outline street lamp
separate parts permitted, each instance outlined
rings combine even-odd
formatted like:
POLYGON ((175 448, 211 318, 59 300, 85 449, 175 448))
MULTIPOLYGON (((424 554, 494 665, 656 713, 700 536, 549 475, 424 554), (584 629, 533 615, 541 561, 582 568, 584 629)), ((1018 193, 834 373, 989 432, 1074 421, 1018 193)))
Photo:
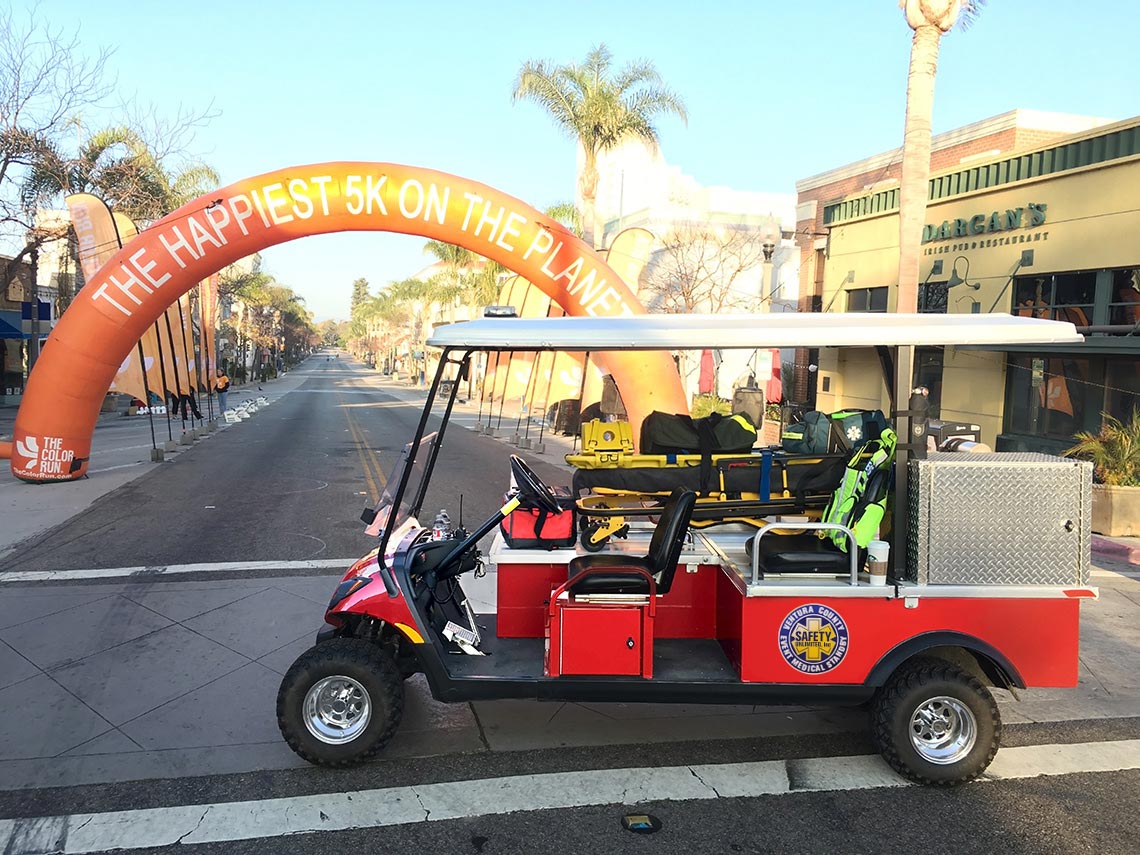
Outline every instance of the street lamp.
POLYGON ((769 302, 774 298, 775 288, 773 280, 773 256, 782 238, 780 226, 776 219, 769 218, 764 221, 759 230, 759 236, 763 258, 763 266, 761 288, 761 306, 769 302))

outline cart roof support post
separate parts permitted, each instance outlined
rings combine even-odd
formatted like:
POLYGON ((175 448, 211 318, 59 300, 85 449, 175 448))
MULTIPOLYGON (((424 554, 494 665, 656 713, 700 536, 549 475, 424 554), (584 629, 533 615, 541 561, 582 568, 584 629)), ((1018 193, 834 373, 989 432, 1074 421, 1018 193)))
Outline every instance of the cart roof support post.
POLYGON ((895 348, 894 392, 896 433, 899 439, 896 449, 894 472, 894 504, 891 536, 893 575, 895 579, 904 578, 906 573, 909 520, 908 478, 909 444, 914 441, 911 429, 912 418, 904 403, 909 401, 913 377, 914 345, 900 345, 895 348))

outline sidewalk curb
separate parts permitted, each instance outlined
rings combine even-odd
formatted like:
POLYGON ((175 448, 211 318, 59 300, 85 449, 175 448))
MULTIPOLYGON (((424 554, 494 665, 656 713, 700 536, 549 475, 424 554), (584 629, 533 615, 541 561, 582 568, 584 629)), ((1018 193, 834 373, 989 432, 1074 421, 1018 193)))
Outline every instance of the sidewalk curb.
POLYGON ((1094 535, 1091 539, 1091 550, 1093 554, 1099 555, 1113 560, 1140 566, 1140 546, 1133 546, 1094 535))

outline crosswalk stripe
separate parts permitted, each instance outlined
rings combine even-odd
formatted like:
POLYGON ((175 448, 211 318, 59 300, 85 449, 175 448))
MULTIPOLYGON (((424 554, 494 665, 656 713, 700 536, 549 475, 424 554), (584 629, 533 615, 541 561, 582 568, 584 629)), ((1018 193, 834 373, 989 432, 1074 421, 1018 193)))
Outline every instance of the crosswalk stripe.
POLYGON ((107 579, 123 577, 134 578, 149 578, 158 576, 200 573, 239 572, 286 570, 315 570, 339 568, 347 569, 358 559, 354 558, 338 558, 340 559, 278 560, 143 566, 73 570, 35 571, 15 571, 0 573, 0 584, 34 581, 72 581, 94 579, 107 579))
MULTIPOLYGON (((608 804, 634 805, 651 801, 696 800, 785 794, 808 791, 848 791, 910 785, 893 773, 877 755, 847 757, 823 757, 795 760, 549 773, 260 800, 9 820, 0 820, 0 850, 8 855, 79 855, 115 850, 236 841, 305 833, 328 832, 518 812, 608 804)), ((1093 743, 1005 748, 979 783, 1049 775, 1140 769, 1140 739, 1093 743)))

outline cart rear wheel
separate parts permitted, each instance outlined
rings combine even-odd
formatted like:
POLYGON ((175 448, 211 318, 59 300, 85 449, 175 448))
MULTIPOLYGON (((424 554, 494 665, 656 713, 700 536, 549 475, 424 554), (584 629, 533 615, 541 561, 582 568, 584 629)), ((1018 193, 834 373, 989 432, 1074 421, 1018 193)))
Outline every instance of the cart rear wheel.
POLYGON ((278 723, 285 740, 296 753, 311 763, 328 766, 347 766, 364 761, 382 749, 391 739, 401 719, 404 699, 401 673, 389 653, 371 642, 358 639, 335 639, 310 649, 296 660, 283 679, 277 698, 278 723))
POLYGON ((998 749, 1001 733, 1000 713, 990 692, 973 676, 944 661, 933 659, 919 659, 906 664, 878 691, 872 704, 872 736, 885 760, 902 775, 919 783, 948 786, 966 782, 980 775, 991 763, 998 749))

